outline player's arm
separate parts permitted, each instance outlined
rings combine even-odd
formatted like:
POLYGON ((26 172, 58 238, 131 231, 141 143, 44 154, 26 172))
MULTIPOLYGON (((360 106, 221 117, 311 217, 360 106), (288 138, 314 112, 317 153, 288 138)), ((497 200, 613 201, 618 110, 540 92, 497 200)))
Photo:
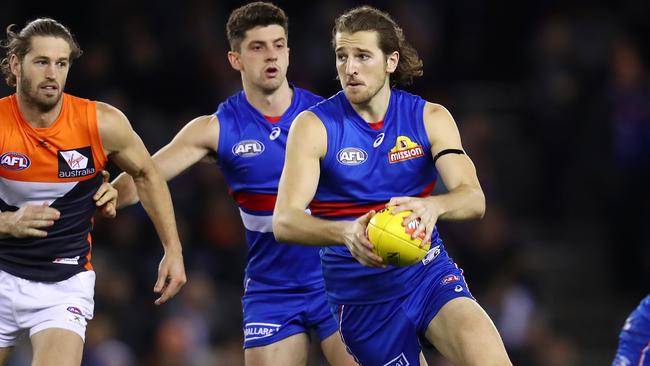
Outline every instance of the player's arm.
MULTIPOLYGON (((181 129, 171 142, 162 148, 153 156, 153 160, 163 178, 167 181, 172 179, 199 161, 211 152, 217 151, 219 136, 219 123, 215 114, 196 118, 181 129)), ((112 183, 119 193, 118 202, 118 208, 134 204, 140 200, 132 176, 124 173, 115 179, 112 183)))
POLYGON ((316 246, 328 246, 345 244, 351 252, 362 264, 375 267, 381 266, 381 258, 372 252, 372 246, 365 237, 365 227, 373 213, 371 212, 354 221, 338 221, 318 219, 308 214, 304 211, 315 195, 320 175, 320 159, 325 156, 327 145, 326 131, 321 121, 312 112, 303 112, 296 119, 292 125, 288 136, 285 163, 280 181, 277 199, 273 217, 273 231, 277 241, 316 246))
POLYGON ((144 208, 154 224, 163 246, 165 253, 159 267, 158 279, 153 290, 161 295, 154 303, 162 304, 175 295, 187 280, 184 269, 181 244, 178 236, 172 204, 167 185, 155 167, 151 158, 144 145, 138 136, 132 129, 126 117, 117 109, 109 105, 97 102, 97 116, 99 131, 106 155, 118 166, 133 177, 144 208))
POLYGON ((390 200, 389 205, 397 205, 395 212, 406 210, 414 211, 405 221, 409 221, 419 217, 425 225, 420 225, 413 234, 414 238, 422 231, 426 230, 427 235, 425 239, 429 238, 438 219, 455 220, 462 220, 482 218, 485 211, 485 198, 479 182, 475 168, 470 158, 464 153, 458 128, 450 113, 442 105, 427 103, 424 112, 424 122, 431 146, 431 154, 438 157, 435 164, 439 174, 448 192, 443 194, 423 198, 405 197, 397 197, 390 200))

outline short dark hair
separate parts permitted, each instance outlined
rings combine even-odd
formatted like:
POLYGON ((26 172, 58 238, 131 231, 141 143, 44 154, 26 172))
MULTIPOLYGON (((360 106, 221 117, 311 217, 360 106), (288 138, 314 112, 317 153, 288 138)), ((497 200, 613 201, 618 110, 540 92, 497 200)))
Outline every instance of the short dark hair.
POLYGON ((11 31, 15 24, 9 25, 6 30, 7 39, 0 44, 1 47, 6 49, 6 57, 0 61, 0 67, 5 77, 6 84, 12 87, 16 85, 16 78, 11 71, 9 60, 12 54, 15 54, 21 61, 31 49, 32 43, 32 38, 38 36, 49 36, 63 39, 69 44, 71 51, 69 59, 71 63, 75 59, 81 56, 82 51, 68 28, 57 21, 50 18, 38 18, 27 23, 18 33, 11 31))
POLYGON ((369 6, 362 6, 350 10, 341 15, 335 20, 335 24, 332 32, 332 46, 336 49, 336 33, 340 32, 353 33, 361 31, 377 31, 379 47, 386 56, 395 51, 401 55, 396 70, 391 76, 391 85, 395 86, 397 84, 407 85, 411 83, 414 78, 422 76, 423 72, 423 63, 419 56, 417 51, 406 41, 403 31, 391 17, 388 13, 379 10, 369 6))
POLYGON ((282 9, 271 3, 265 2, 252 2, 233 10, 229 17, 227 24, 227 37, 232 51, 239 51, 246 32, 247 31, 258 26, 279 25, 284 28, 285 33, 288 37, 288 19, 285 13, 282 9))

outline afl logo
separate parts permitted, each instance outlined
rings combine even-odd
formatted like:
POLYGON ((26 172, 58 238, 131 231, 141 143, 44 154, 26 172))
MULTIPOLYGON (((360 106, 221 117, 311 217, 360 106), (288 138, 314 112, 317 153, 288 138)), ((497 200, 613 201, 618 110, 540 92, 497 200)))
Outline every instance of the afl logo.
POLYGON ((241 157, 253 157, 258 155, 262 153, 265 149, 264 145, 260 142, 256 140, 245 140, 239 142, 232 147, 232 153, 241 157))
POLYGON ((359 165, 363 163, 367 160, 368 155, 365 151, 359 148, 352 147, 348 147, 340 150, 337 154, 337 159, 341 164, 351 166, 355 165, 359 165))
POLYGON ((16 171, 27 169, 31 163, 29 158, 25 155, 20 153, 14 152, 8 152, 0 155, 0 166, 6 169, 16 171))

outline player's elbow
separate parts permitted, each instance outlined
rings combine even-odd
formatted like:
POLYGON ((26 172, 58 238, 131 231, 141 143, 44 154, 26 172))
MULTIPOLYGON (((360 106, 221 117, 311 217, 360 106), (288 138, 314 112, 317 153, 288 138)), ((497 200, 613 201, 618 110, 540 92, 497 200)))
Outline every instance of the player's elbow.
POLYGON ((289 212, 284 209, 280 209, 276 207, 273 214, 272 221, 272 225, 273 233, 277 242, 286 242, 291 241, 291 237, 292 229, 291 225, 292 221, 289 212))

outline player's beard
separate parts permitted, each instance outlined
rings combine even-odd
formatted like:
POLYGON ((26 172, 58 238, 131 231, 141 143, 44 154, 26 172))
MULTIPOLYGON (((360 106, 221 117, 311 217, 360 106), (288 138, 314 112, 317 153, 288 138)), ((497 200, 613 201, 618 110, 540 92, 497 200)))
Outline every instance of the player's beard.
POLYGON ((51 111, 58 103, 60 101, 62 94, 62 88, 60 85, 56 97, 52 98, 45 98, 38 95, 37 91, 34 91, 32 87, 32 82, 31 78, 23 75, 20 82, 20 95, 27 104, 32 106, 39 110, 39 112, 44 113, 51 111))
POLYGON ((383 84, 378 85, 375 89, 366 84, 364 90, 359 90, 355 92, 347 92, 347 89, 344 88, 345 94, 350 103, 359 105, 367 103, 375 97, 382 88, 383 84))

